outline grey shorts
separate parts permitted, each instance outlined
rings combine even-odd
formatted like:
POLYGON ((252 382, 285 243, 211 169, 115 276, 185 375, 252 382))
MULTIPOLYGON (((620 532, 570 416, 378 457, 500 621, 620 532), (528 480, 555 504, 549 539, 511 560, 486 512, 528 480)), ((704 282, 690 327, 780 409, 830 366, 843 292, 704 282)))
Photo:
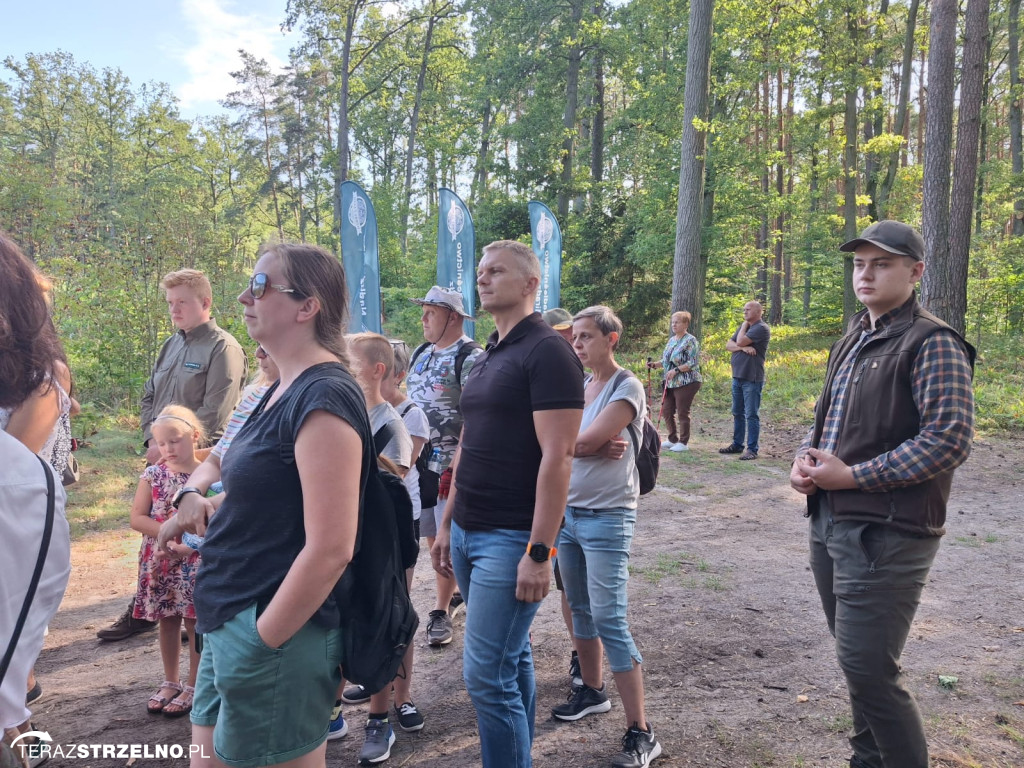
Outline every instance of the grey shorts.
POLYGON ((424 509, 421 511, 420 524, 420 531, 421 537, 425 537, 432 538, 436 537, 439 526, 442 519, 447 499, 439 499, 436 506, 430 509, 424 509))

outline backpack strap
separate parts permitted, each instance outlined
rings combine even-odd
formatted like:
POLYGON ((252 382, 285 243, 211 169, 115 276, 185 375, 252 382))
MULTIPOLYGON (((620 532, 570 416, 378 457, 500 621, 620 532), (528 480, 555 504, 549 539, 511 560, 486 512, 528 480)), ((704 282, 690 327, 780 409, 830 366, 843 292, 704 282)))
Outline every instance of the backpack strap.
POLYGON ((381 427, 373 436, 374 449, 376 454, 380 454, 394 436, 394 428, 391 421, 381 427))
MULTIPOLYGON (((621 368, 609 383, 613 390, 619 385, 624 378, 628 378, 632 374, 627 368, 621 368)), ((634 450, 634 461, 639 455, 639 441, 637 436, 632 428, 632 420, 627 426, 627 430, 630 435, 634 450)))
POLYGON ((456 354, 454 365, 454 369, 457 385, 461 391, 462 385, 462 374, 465 361, 474 350, 483 350, 482 346, 473 340, 461 342, 456 354))
POLYGON ((400 416, 404 417, 411 409, 415 407, 419 407, 417 403, 409 398, 406 403, 402 410, 398 412, 400 416))
POLYGON ((431 343, 426 341, 425 341, 418 345, 415 349, 412 354, 410 358, 409 369, 411 371, 417 359, 422 353, 431 343))
POLYGON ((54 497, 55 487, 54 480, 50 470, 44 460, 37 457, 42 466, 46 480, 47 494, 47 506, 41 543, 36 562, 21 610, 18 616, 7 648, 0 662, 0 682, 1 684, 9 667, 22 632, 42 574, 50 544, 54 524, 55 510, 55 501, 54 497))

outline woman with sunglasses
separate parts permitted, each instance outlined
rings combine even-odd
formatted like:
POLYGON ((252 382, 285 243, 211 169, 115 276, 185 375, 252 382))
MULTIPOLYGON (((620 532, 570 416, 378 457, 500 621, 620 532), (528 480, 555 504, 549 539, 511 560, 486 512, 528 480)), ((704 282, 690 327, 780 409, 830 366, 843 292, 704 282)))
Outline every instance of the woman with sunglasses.
MULTIPOLYGON (((358 502, 374 459, 372 437, 362 393, 347 370, 343 334, 347 324, 348 293, 341 262, 321 248, 303 244, 277 244, 263 248, 248 288, 239 296, 248 330, 278 365, 280 375, 236 435, 220 466, 226 498, 216 511, 203 496, 211 479, 199 469, 178 497, 179 518, 187 530, 205 536, 194 601, 204 644, 191 719, 196 750, 192 767, 222 765, 324 767, 328 725, 340 676, 340 615, 331 593, 353 554, 358 522, 358 502)), ((178 530, 161 531, 161 541, 178 535, 178 530)))

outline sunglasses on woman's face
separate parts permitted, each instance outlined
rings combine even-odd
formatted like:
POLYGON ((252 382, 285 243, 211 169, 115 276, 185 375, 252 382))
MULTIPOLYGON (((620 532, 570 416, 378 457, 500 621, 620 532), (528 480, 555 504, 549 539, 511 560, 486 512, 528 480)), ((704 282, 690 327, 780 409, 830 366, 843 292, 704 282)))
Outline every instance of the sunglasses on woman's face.
POLYGON ((250 280, 249 289, 254 299, 260 299, 265 295, 267 288, 272 288, 282 293, 289 293, 296 294, 299 298, 304 296, 301 291, 283 285, 271 284, 267 273, 255 273, 250 280))

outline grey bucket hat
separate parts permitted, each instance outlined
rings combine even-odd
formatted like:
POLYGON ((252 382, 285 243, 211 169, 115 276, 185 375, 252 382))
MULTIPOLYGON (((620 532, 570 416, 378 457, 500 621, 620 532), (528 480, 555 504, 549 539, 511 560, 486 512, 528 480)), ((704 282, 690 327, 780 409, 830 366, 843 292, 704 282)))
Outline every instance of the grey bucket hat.
POLYGON ((463 297, 460 293, 452 289, 447 289, 434 285, 427 293, 424 299, 409 299, 412 303, 420 305, 426 305, 437 306, 445 308, 455 312, 462 317, 468 319, 474 319, 471 315, 467 314, 464 309, 463 297))

